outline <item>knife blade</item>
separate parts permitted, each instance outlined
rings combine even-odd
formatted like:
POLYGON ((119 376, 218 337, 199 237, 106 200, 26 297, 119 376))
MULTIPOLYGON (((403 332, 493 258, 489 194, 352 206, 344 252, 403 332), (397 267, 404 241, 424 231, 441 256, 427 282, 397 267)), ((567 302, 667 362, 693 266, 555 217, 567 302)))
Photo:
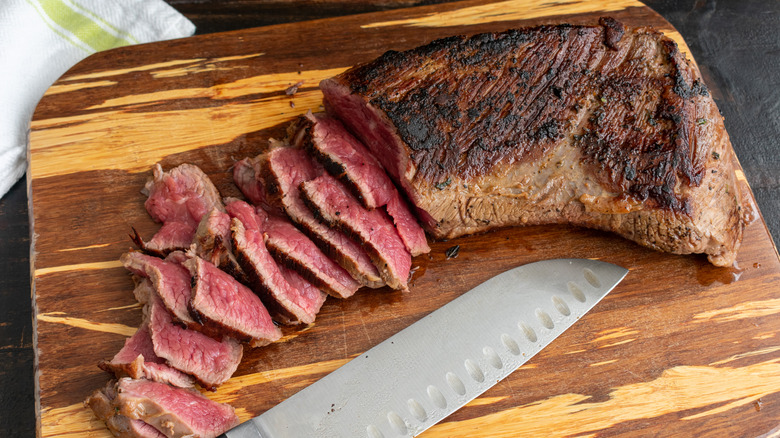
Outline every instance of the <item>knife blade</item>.
POLYGON ((356 437, 381 438, 417 436, 506 377, 540 351, 592 308, 624 278, 628 270, 613 264, 589 259, 556 259, 531 263, 511 269, 488 280, 364 353, 261 415, 243 423, 222 435, 229 438, 356 437))

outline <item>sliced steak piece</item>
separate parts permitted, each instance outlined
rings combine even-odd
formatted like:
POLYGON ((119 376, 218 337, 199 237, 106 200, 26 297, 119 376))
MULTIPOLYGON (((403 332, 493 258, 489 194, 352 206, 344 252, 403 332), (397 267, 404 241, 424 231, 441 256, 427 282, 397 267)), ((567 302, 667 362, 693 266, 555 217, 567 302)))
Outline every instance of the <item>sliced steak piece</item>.
POLYGON ((175 324, 171 315, 162 303, 158 296, 152 295, 148 310, 149 318, 149 329, 155 354, 159 357, 165 359, 169 366, 193 376, 199 384, 205 388, 212 390, 229 379, 238 367, 243 354, 242 346, 234 339, 225 336, 221 342, 194 330, 185 329, 175 324))
POLYGON ((105 422, 110 431, 118 438, 167 438, 166 436, 149 424, 141 420, 131 419, 118 413, 119 410, 115 407, 113 403, 117 396, 116 381, 110 381, 107 387, 96 391, 85 400, 84 404, 92 410, 97 418, 105 422))
POLYGON ((385 285, 366 251, 354 241, 343 233, 330 227, 316 219, 300 198, 299 184, 317 177, 320 172, 303 149, 293 148, 277 147, 258 157, 258 161, 261 167, 261 175, 270 198, 275 199, 288 215, 326 254, 349 272, 361 284, 368 287, 377 288, 385 285))
POLYGON ((141 379, 124 378, 109 383, 106 388, 96 391, 87 399, 86 404, 91 407, 98 417, 106 421, 112 417, 118 416, 141 421, 151 426, 167 437, 188 437, 215 438, 238 424, 239 420, 231 406, 212 401, 193 389, 176 388, 162 383, 141 379))
POLYGON ((329 172, 343 183, 361 202, 368 209, 384 207, 393 220, 397 230, 407 248, 413 256, 419 255, 430 251, 424 232, 380 164, 361 142, 349 133, 341 122, 326 115, 309 113, 301 123, 309 133, 302 139, 302 143, 311 154, 318 159, 329 172))
POLYGON ((249 202, 256 205, 265 201, 265 194, 262 185, 258 183, 253 163, 250 158, 244 158, 234 164, 233 171, 233 180, 236 185, 249 202))
POLYGON ((739 169, 721 117, 698 71, 680 52, 674 42, 651 28, 627 28, 613 19, 603 18, 598 26, 544 26, 469 37, 451 37, 405 52, 387 52, 381 57, 321 83, 328 111, 336 115, 368 146, 413 203, 427 230, 435 237, 452 237, 508 225, 566 223, 612 231, 647 247, 679 254, 705 253, 716 266, 732 265, 745 227, 753 217, 747 187, 736 174, 739 169))
POLYGON ((143 242, 136 233, 134 240, 141 249, 154 254, 166 254, 175 250, 181 250, 189 248, 198 225, 202 217, 214 208, 223 210, 219 193, 207 175, 195 165, 183 164, 164 173, 159 163, 153 167, 153 178, 146 183, 143 192, 149 196, 144 205, 154 220, 163 224, 160 230, 149 242, 143 242))
POLYGON ((398 234, 389 217, 381 210, 365 210, 341 183, 326 173, 312 180, 301 183, 301 194, 304 201, 316 215, 332 226, 337 227, 359 240, 367 250, 384 281, 394 289, 406 290, 411 266, 411 256, 398 234))
POLYGON ((396 191, 385 206, 386 211, 392 220, 405 246, 412 256, 416 256, 430 252, 430 248, 427 242, 426 236, 424 231, 419 224, 417 219, 410 210, 406 202, 402 198, 400 194, 396 191))
POLYGON ((190 308, 193 314, 213 334, 226 334, 241 341, 249 342, 252 347, 264 346, 281 338, 281 331, 274 324, 268 312, 258 297, 248 288, 209 262, 196 256, 183 263, 190 272, 193 284, 190 308))
POLYGON ((265 225, 252 206, 242 201, 236 201, 229 204, 228 212, 233 218, 231 227, 236 257, 249 279, 253 291, 258 294, 275 319, 284 324, 312 323, 326 296, 316 288, 296 288, 285 278, 290 274, 288 269, 278 265, 265 246, 264 233, 265 225))
POLYGON ((230 227, 230 216, 226 213, 215 207, 206 215, 202 219, 197 229, 193 242, 196 255, 207 260, 229 274, 243 284, 248 284, 248 280, 238 264, 232 250, 230 227))
POLYGON ((190 314, 189 309, 189 302, 191 298, 191 279, 189 271, 178 263, 178 255, 174 254, 175 261, 163 260, 159 258, 134 251, 122 255, 120 259, 126 269, 139 276, 149 278, 154 289, 162 300, 165 306, 177 320, 188 326, 193 326, 197 324, 190 314))
POLYGON ((266 247, 276 260, 284 266, 299 273, 307 280, 329 294, 338 298, 347 298, 353 295, 361 286, 347 271, 322 252, 318 246, 290 222, 287 217, 274 216, 269 214, 266 223, 266 247))
POLYGON ((169 222, 162 225, 149 242, 145 242, 134 228, 131 239, 139 249, 148 254, 160 257, 164 257, 172 251, 176 251, 185 250, 192 242, 192 238, 195 233, 198 225, 186 222, 169 222))
POLYGON ((387 204, 395 191, 395 187, 380 164, 358 139, 348 132, 342 123, 336 119, 323 114, 314 114, 308 113, 299 124, 309 129, 309 135, 302 139, 302 144, 317 160, 321 162, 327 171, 340 180, 347 186, 366 208, 371 209, 381 207, 387 204))
POLYGON ((117 377, 123 377, 127 376, 135 379, 144 378, 181 387, 192 387, 194 383, 191 377, 179 371, 168 366, 163 359, 157 356, 154 351, 152 342, 148 327, 148 322, 144 321, 135 334, 126 340, 124 347, 115 355, 111 361, 101 361, 98 365, 101 369, 112 373, 117 377))
POLYGON ((327 298, 327 294, 312 284, 304 278, 297 272, 283 266, 279 266, 280 272, 292 289, 297 290, 299 295, 302 297, 301 303, 306 306, 304 309, 307 313, 316 315, 319 311, 327 298))
MULTIPOLYGON (((263 226, 266 247, 277 263, 298 273, 315 286, 333 296, 340 298, 346 298, 354 294, 359 289, 360 284, 352 278, 350 274, 321 251, 317 245, 297 228, 292 223, 286 215, 279 215, 272 211, 267 211, 265 206, 253 206, 256 215, 263 226)), ((225 204, 228 211, 233 210, 236 215, 243 211, 245 216, 249 217, 249 210, 243 201, 226 199, 225 204), (232 202, 239 202, 243 203, 231 207, 232 202)))

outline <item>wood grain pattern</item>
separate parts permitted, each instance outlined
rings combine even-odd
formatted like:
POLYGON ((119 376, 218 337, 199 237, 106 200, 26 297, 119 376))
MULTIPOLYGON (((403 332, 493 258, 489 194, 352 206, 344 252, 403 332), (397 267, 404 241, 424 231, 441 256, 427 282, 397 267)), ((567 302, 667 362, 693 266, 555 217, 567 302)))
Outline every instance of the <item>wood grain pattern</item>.
MULTIPOLYGON (((80 402, 110 378, 96 367, 97 360, 111 358, 141 321, 141 312, 132 295, 132 281, 116 260, 131 246, 127 235, 132 225, 146 238, 158 228, 144 211, 141 189, 155 161, 167 168, 187 161, 202 166, 225 196, 239 195, 231 180, 230 167, 235 160, 258 152, 297 115, 321 107, 317 81, 390 49, 403 50, 443 36, 543 23, 593 23, 606 11, 629 25, 656 25, 682 44, 678 34, 656 14, 634 1, 549 2, 539 14, 529 0, 487 3, 465 2, 248 30, 113 50, 87 59, 62 78, 42 100, 32 125, 30 167, 34 237, 33 273, 36 305, 40 436, 108 436, 106 428, 80 402), (302 80, 299 92, 289 97, 284 90, 302 80)), ((780 351, 777 346, 780 261, 762 221, 748 226, 737 266, 728 270, 713 267, 702 257, 683 257, 653 252, 605 233, 563 226, 515 228, 433 244, 431 254, 412 260, 417 269, 410 293, 364 290, 346 301, 328 299, 314 324, 303 329, 286 329, 284 341, 247 352, 236 376, 208 397, 235 405, 242 420, 257 415, 381 341, 495 274, 521 264, 554 257, 588 257, 616 263, 631 269, 625 281, 579 323, 517 372, 422 436, 557 436, 688 435, 757 436, 776 428, 780 419, 780 351), (444 251, 455 243, 461 246, 459 257, 447 261, 444 251)))

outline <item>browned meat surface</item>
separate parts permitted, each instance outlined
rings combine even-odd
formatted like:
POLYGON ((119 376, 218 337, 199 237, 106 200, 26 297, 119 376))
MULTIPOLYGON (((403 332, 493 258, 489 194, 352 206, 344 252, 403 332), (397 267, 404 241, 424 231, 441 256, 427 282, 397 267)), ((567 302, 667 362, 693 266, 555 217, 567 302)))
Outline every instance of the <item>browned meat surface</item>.
POLYGON ((746 186, 735 176, 739 168, 721 117, 696 68, 679 51, 674 42, 651 28, 628 28, 609 18, 594 26, 544 26, 469 37, 451 37, 405 52, 387 52, 381 57, 321 83, 328 111, 336 115, 366 144, 413 203, 428 232, 438 238, 449 238, 502 226, 565 223, 611 231, 650 248, 679 254, 704 253, 714 265, 731 266, 751 215, 746 186))
POLYGON ((92 410, 96 417, 104 421, 113 435, 119 438, 167 438, 166 436, 149 424, 141 420, 132 419, 120 414, 118 409, 114 406, 114 401, 117 396, 116 384, 112 381, 104 388, 96 391, 85 400, 84 404, 92 410))
POLYGON ((230 218, 228 214, 222 211, 217 208, 213 208, 209 213, 203 216, 195 234, 193 241, 194 248, 197 255, 209 261, 244 284, 249 284, 245 274, 240 267, 233 253, 230 228, 230 218))

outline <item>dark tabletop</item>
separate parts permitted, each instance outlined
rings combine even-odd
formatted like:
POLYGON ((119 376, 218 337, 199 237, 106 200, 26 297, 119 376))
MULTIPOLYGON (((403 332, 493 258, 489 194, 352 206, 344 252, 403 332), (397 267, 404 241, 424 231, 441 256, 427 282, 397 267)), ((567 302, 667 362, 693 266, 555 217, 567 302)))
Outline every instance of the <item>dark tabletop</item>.
MULTIPOLYGON (((647 4, 661 14, 679 30, 689 46, 725 118, 726 127, 769 230, 776 242, 780 232, 780 159, 777 138, 780 132, 780 4, 777 0, 644 0, 647 4)), ((35 436, 33 329, 31 321, 30 246, 26 183, 23 179, 0 201, 0 437, 35 436)), ((166 0, 196 25, 198 34, 203 34, 326 17, 366 12, 436 2, 411 0, 166 0)))

